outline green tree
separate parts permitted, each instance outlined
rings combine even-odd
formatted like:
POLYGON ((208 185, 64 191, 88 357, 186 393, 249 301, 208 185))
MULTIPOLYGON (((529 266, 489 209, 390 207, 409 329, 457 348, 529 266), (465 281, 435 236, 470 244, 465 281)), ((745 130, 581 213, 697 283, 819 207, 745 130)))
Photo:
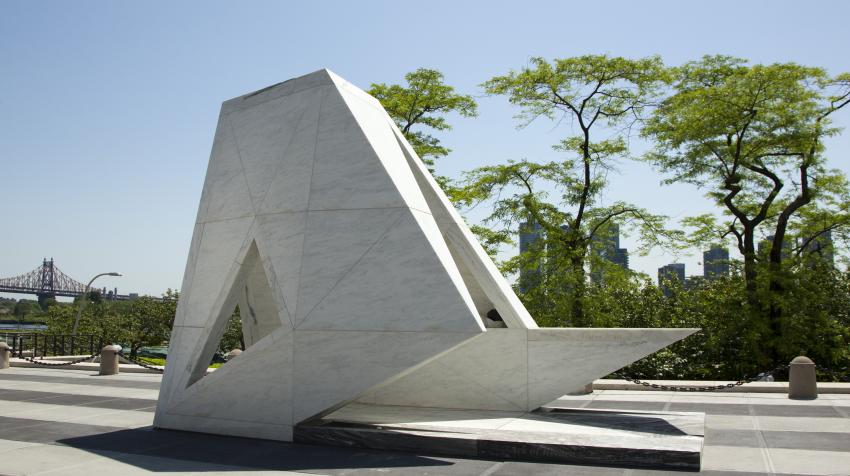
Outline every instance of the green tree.
POLYGON ((36 307, 35 303, 33 301, 21 299, 22 300, 18 300, 14 307, 13 313, 19 320, 23 320, 27 315, 32 313, 36 307))
POLYGON ((720 237, 733 236, 744 259, 744 276, 748 302, 755 313, 765 311, 774 338, 781 334, 781 307, 778 301, 784 290, 785 271, 782 266, 789 243, 789 229, 811 230, 812 223, 805 223, 804 207, 819 202, 832 209, 817 225, 826 230, 847 222, 846 181, 840 172, 826 168, 823 139, 839 132, 830 123, 830 116, 850 102, 850 77, 846 74, 831 79, 824 70, 794 64, 748 65, 745 60, 724 56, 708 56, 674 69, 673 93, 655 111, 643 130, 644 135, 655 140, 657 147, 644 157, 670 176, 665 183, 686 182, 708 189, 708 196, 723 208, 729 219, 719 223, 710 216, 697 217, 686 223, 696 226, 698 235, 720 237), (761 237, 766 237, 767 293, 760 293, 758 244, 761 237))
POLYGON ((537 315, 553 313, 552 320, 544 318, 547 324, 583 326, 591 324, 584 311, 587 281, 586 268, 589 251, 603 240, 612 224, 621 223, 636 228, 645 247, 655 246, 670 236, 663 228, 664 218, 627 203, 602 204, 599 197, 606 185, 606 173, 615 167, 617 161, 628 156, 627 138, 630 129, 636 125, 646 109, 652 106, 666 79, 666 70, 658 57, 634 60, 601 55, 559 59, 549 62, 542 58, 533 58, 529 67, 493 78, 482 85, 490 95, 506 95, 511 103, 520 106, 521 128, 540 118, 576 125, 577 129, 553 148, 567 156, 564 161, 540 163, 527 160, 510 161, 505 165, 485 166, 466 173, 458 201, 465 206, 491 200, 493 209, 487 220, 488 224, 501 226, 504 235, 519 223, 529 227, 536 223, 542 227, 542 238, 532 250, 507 263, 505 271, 530 271, 546 269, 540 274, 542 281, 525 293, 525 301, 537 315), (559 200, 549 200, 548 190, 557 190, 559 200))
POLYGON ((218 351, 221 354, 226 354, 232 350, 237 349, 245 350, 246 347, 242 331, 242 324, 239 306, 237 306, 233 314, 228 321, 225 327, 222 337, 219 342, 218 351))
POLYGON ((120 331, 114 338, 124 345, 132 358, 136 358, 140 348, 144 346, 155 346, 160 345, 168 341, 175 317, 177 302, 176 295, 174 298, 164 299, 155 299, 148 297, 143 297, 130 301, 128 306, 116 315, 120 331))
MULTIPOLYGON (((77 335, 93 335, 107 343, 114 343, 122 345, 131 357, 135 357, 141 347, 161 345, 168 341, 175 316, 178 294, 169 290, 162 299, 143 297, 130 301, 116 301, 100 300, 87 306, 80 317, 77 335)), ((46 323, 50 334, 71 334, 78 310, 78 306, 52 306, 47 310, 46 323)))
POLYGON ((378 99, 399 128, 420 158, 432 169, 435 160, 448 154, 450 150, 441 144, 440 140, 430 134, 426 130, 441 131, 451 130, 445 116, 453 112, 465 117, 477 117, 477 105, 472 96, 457 94, 453 87, 445 84, 443 73, 433 69, 420 68, 405 75, 407 85, 387 84, 382 83, 372 84, 368 93, 378 99))

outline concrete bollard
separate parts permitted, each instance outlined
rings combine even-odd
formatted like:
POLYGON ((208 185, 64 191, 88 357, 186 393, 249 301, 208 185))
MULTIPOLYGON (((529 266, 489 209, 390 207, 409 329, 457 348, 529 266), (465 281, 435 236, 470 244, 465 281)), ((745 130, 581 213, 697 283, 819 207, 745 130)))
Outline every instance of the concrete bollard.
POLYGON ((226 355, 226 359, 228 362, 242 354, 243 351, 240 349, 233 349, 226 355))
POLYGON ((119 358, 118 353, 122 350, 121 346, 115 345, 108 345, 102 348, 100 359, 100 375, 114 375, 119 373, 119 358))
POLYGON ((592 382, 588 384, 587 384, 582 388, 576 389, 573 391, 567 393, 567 395, 571 395, 576 396, 581 395, 585 395, 593 393, 593 384, 592 382))
POLYGON ((6 342, 0 342, 0 369, 6 369, 10 368, 10 364, 11 352, 10 348, 6 342))
POLYGON ((816 399, 818 395, 816 376, 816 368, 814 362, 806 356, 798 356, 791 361, 789 372, 789 390, 788 397, 791 399, 816 399))

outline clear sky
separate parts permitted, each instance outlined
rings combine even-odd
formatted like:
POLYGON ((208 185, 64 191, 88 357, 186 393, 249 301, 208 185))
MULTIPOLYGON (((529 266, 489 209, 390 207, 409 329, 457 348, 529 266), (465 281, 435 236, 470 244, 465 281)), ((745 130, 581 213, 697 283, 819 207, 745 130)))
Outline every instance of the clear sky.
MULTIPOLYGON (((35 269, 43 257, 54 257, 60 269, 83 282, 102 271, 119 271, 126 276, 97 281, 111 288, 157 295, 180 285, 220 104, 223 100, 325 67, 365 89, 373 82, 401 82, 404 73, 423 66, 439 69, 459 91, 480 96, 480 118, 453 118, 454 130, 440 137, 454 152, 438 164, 438 172, 451 176, 480 165, 515 159, 554 160, 558 156, 549 148, 569 131, 543 122, 517 131, 514 110, 503 97, 484 98, 478 85, 490 77, 525 65, 531 56, 562 57, 596 53, 635 57, 659 54, 671 66, 708 54, 730 54, 761 62, 794 62, 827 68, 831 73, 850 71, 849 1, 741 1, 683 2, 675 1, 497 2, 425 1, 421 2, 149 1, 0 1, 0 204, 0 278, 35 269)), ((660 177, 644 164, 625 163, 612 179, 606 200, 626 200, 674 218, 714 210, 700 191, 688 186, 659 186, 660 177)), ((850 173, 850 134, 829 141, 831 164, 850 173)), ((657 251, 645 257, 631 255, 632 268, 654 275, 658 267, 677 258, 657 251)), ((691 274, 701 274, 698 255, 678 257, 691 274)), ((850 126, 850 114, 839 115, 838 125, 850 126)))

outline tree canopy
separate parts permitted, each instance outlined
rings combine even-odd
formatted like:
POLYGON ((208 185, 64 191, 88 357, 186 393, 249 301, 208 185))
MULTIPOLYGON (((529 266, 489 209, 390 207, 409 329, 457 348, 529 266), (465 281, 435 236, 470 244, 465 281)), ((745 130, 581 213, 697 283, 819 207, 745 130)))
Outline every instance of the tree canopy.
POLYGON ((721 223, 711 216, 694 217, 688 222, 704 237, 721 238, 732 235, 744 259, 744 274, 750 303, 754 309, 770 308, 770 321, 775 333, 779 333, 779 307, 758 297, 759 259, 769 263, 770 294, 777 296, 781 291, 782 262, 792 241, 788 235, 795 230, 800 234, 794 238, 804 239, 847 224, 850 204, 846 179, 841 172, 827 168, 823 139, 839 132, 831 123, 831 116, 850 102, 850 85, 847 74, 831 77, 822 69, 787 63, 749 65, 745 60, 726 56, 707 56, 672 70, 674 79, 672 92, 655 111, 643 130, 644 136, 655 141, 655 149, 644 157, 667 175, 666 183, 684 182, 706 189, 708 197, 724 209, 729 219, 721 223), (766 256, 759 256, 758 243, 765 239, 766 256))
POLYGON ((456 93, 454 87, 445 84, 443 74, 435 69, 420 68, 405 75, 406 85, 378 83, 372 84, 369 93, 379 100, 414 149, 417 154, 429 167, 433 167, 435 160, 448 155, 450 149, 442 145, 441 141, 427 131, 449 131, 451 127, 445 116, 453 112, 465 117, 477 117, 477 104, 471 96, 456 93))
POLYGON ((488 94, 507 96, 509 102, 520 107, 520 128, 542 118, 575 126, 554 148, 565 156, 560 161, 541 162, 525 159, 501 165, 479 167, 465 175, 458 201, 467 205, 493 200, 493 211, 487 221, 504 229, 540 225, 542 242, 515 261, 512 271, 537 270, 545 260, 546 277, 560 279, 561 284, 548 287, 549 291, 540 308, 556 308, 564 314, 559 323, 580 326, 589 324, 584 314, 586 267, 589 249, 615 224, 635 224, 646 245, 656 244, 665 237, 664 218, 625 202, 602 204, 601 193, 607 184, 606 174, 629 155, 627 140, 629 132, 656 99, 666 80, 666 69, 659 58, 653 57, 636 60, 599 55, 552 60, 534 57, 528 67, 489 79, 482 85, 488 94), (557 190, 558 198, 550 198, 548 190, 557 190))

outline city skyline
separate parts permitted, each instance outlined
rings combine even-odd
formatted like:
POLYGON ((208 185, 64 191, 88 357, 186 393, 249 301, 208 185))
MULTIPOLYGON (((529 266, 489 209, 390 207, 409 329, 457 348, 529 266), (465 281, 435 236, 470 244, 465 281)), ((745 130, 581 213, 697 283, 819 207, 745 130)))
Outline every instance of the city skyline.
MULTIPOLYGON (((620 247, 620 236, 619 225, 611 224, 605 228, 605 235, 601 236, 594 235, 591 244, 592 252, 598 258, 619 266, 625 270, 629 270, 629 256, 628 249, 620 247)), ((520 223, 518 231, 519 238, 518 243, 518 250, 520 254, 528 252, 541 237, 544 231, 540 223, 527 221, 520 223)), ((525 292, 535 285, 535 279, 539 277, 545 268, 545 263, 540 262, 534 270, 522 268, 517 279, 517 284, 521 292, 525 292)), ((592 264, 589 275, 592 282, 599 283, 604 280, 604 269, 592 264)), ((560 229, 567 231, 568 226, 561 224, 560 229)))

